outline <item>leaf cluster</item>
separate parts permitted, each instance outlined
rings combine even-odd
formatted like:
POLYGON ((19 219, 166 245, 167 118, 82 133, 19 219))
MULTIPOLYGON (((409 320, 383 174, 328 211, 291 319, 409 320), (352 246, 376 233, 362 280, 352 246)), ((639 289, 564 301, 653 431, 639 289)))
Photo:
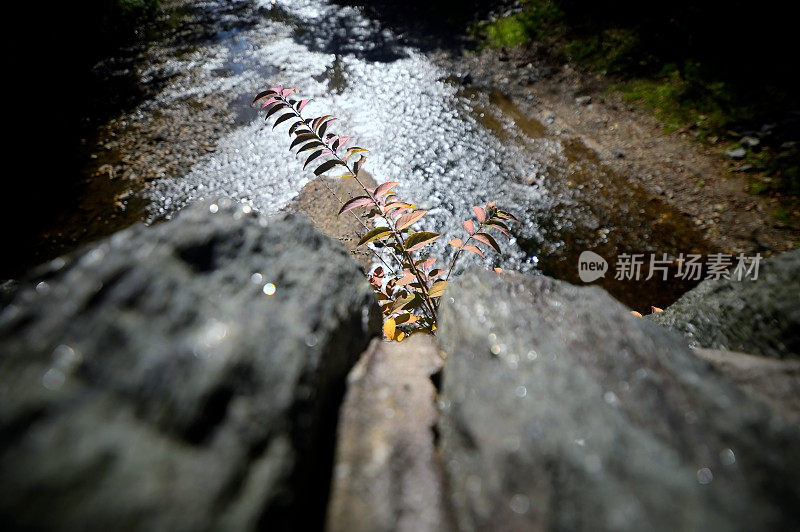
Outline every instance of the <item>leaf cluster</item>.
POLYGON ((458 249, 448 269, 434 268, 435 259, 425 256, 426 247, 441 237, 439 233, 415 230, 413 226, 422 220, 427 212, 401 199, 396 189, 399 182, 389 181, 373 187, 366 187, 358 175, 366 161, 367 149, 357 146, 346 147, 351 138, 329 131, 337 119, 332 115, 304 118, 302 112, 311 99, 294 98, 295 91, 278 86, 259 93, 252 103, 260 102, 266 121, 274 117, 273 129, 281 124, 287 125, 291 140, 290 149, 304 161, 303 169, 311 166, 316 177, 335 169, 343 173, 338 178, 353 178, 364 193, 346 201, 339 200, 341 207, 338 214, 351 213, 363 225, 365 232, 360 238, 357 246, 366 246, 382 264, 373 269, 368 279, 376 294, 384 317, 384 334, 389 339, 398 341, 415 332, 433 333, 436 329, 438 307, 456 262, 463 250, 485 256, 478 243, 500 253, 501 249, 489 229, 510 238, 509 222, 518 222, 513 215, 496 207, 495 202, 472 208, 478 222, 468 220, 462 221, 468 237, 463 240, 454 237, 449 243, 458 249), (354 213, 359 208, 367 210, 366 219, 371 223, 371 227, 354 213), (388 251, 389 261, 375 250, 375 244, 388 251))

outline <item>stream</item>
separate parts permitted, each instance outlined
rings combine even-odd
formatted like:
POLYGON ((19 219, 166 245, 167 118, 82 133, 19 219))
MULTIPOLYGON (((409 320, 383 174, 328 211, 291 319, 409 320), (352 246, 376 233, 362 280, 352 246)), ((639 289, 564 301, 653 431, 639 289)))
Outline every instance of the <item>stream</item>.
MULTIPOLYGON (((486 261, 472 254, 460 266, 478 264, 546 274, 578 283, 577 256, 590 249, 609 260, 611 270, 597 283, 634 309, 668 305, 695 283, 676 280, 615 281, 613 259, 622 253, 669 254, 708 252, 701 233, 685 218, 624 178, 603 167, 594 153, 578 141, 564 142, 548 134, 545 126, 527 117, 526 102, 515 102, 494 87, 467 86, 430 53, 409 45, 406 34, 366 15, 364 9, 320 0, 207 0, 176 13, 195 20, 195 31, 149 47, 135 72, 141 83, 158 86, 146 100, 101 128, 89 168, 97 193, 113 199, 90 217, 108 225, 110 208, 118 221, 111 224, 111 232, 140 219, 151 223, 171 218, 187 204, 199 198, 233 198, 267 215, 282 210, 313 177, 289 151, 290 140, 283 125, 273 130, 249 103, 258 91, 280 84, 314 100, 306 109, 306 115, 332 114, 340 118, 333 131, 350 136, 370 151, 366 168, 378 182, 396 180, 400 197, 429 211, 418 228, 463 238, 462 220, 472 217, 471 206, 494 200, 521 220, 509 242, 500 239, 503 255, 486 253, 486 261)), ((453 250, 439 242, 430 254, 448 259, 453 250)))

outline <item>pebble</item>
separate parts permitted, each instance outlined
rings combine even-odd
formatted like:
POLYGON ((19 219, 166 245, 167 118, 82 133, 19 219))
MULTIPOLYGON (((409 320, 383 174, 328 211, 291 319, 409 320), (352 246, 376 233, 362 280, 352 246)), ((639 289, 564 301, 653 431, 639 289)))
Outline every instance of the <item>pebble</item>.
POLYGON ((746 154, 746 150, 741 147, 737 148, 731 149, 724 151, 724 155, 729 158, 734 159, 740 159, 744 158, 746 154))

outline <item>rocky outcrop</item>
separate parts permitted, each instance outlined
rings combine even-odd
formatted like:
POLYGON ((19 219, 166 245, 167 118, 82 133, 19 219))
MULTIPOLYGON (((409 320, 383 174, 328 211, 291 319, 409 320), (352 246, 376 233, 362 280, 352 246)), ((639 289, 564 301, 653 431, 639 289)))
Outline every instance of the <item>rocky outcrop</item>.
POLYGON ((800 427, 800 360, 794 359, 781 360, 730 351, 713 350, 696 347, 693 352, 702 359, 707 362, 719 373, 738 386, 746 393, 763 402, 770 407, 775 414, 781 417, 788 423, 800 427))
POLYGON ((576 529, 627 530, 700 530, 796 529, 800 524, 800 433, 715 372, 687 348, 682 337, 645 320, 632 317, 626 309, 597 287, 577 287, 542 276, 469 272, 449 285, 438 333, 440 346, 448 355, 442 378, 440 437, 450 499, 461 530, 491 529, 506 530, 576 529))
POLYGON ((800 357, 800 258, 800 249, 761 261, 757 279, 730 280, 722 279, 704 281, 662 312, 647 317, 654 322, 684 334, 692 345, 711 349, 739 351, 750 354, 779 358, 800 357))
POLYGON ((7 294, 0 318, 0 472, 0 514, 4 523, 24 528, 181 530, 321 527, 327 501, 336 422, 346 375, 381 326, 373 295, 358 267, 341 245, 315 231, 307 220, 293 215, 267 221, 236 205, 207 204, 185 210, 177 219, 151 228, 136 226, 40 269, 34 280, 7 294))
POLYGON ((444 506, 444 493, 440 463, 436 454, 434 432, 437 415, 434 384, 431 379, 441 368, 443 360, 433 338, 427 335, 416 334, 401 343, 391 343, 375 340, 348 376, 348 388, 341 414, 327 531, 331 532, 384 531, 430 532, 451 529, 444 506))

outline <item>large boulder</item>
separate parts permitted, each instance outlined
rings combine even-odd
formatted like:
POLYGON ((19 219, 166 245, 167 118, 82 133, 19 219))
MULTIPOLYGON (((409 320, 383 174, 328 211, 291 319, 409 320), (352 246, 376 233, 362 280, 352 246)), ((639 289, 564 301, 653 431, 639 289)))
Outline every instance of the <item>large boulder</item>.
POLYGON ((636 317, 598 287, 577 287, 542 276, 469 272, 450 285, 441 312, 438 341, 448 356, 442 377, 440 434, 450 498, 461 530, 597 529, 602 530, 716 530, 799 529, 800 513, 800 433, 715 372, 687 348, 681 336, 636 317))
POLYGON ((290 215, 266 221, 238 205, 206 204, 186 210, 175 220, 150 228, 138 225, 47 266, 9 295, 0 315, 0 510, 3 522, 19 528, 175 530, 265 528, 276 530, 322 526, 330 480, 337 415, 347 374, 372 337, 380 333, 380 317, 369 285, 342 245, 317 232, 305 218, 290 215))
POLYGON ((647 316, 654 322, 684 334, 691 345, 718 350, 730 350, 777 358, 800 357, 800 249, 761 261, 759 265, 758 278, 705 280, 662 312, 647 316))

